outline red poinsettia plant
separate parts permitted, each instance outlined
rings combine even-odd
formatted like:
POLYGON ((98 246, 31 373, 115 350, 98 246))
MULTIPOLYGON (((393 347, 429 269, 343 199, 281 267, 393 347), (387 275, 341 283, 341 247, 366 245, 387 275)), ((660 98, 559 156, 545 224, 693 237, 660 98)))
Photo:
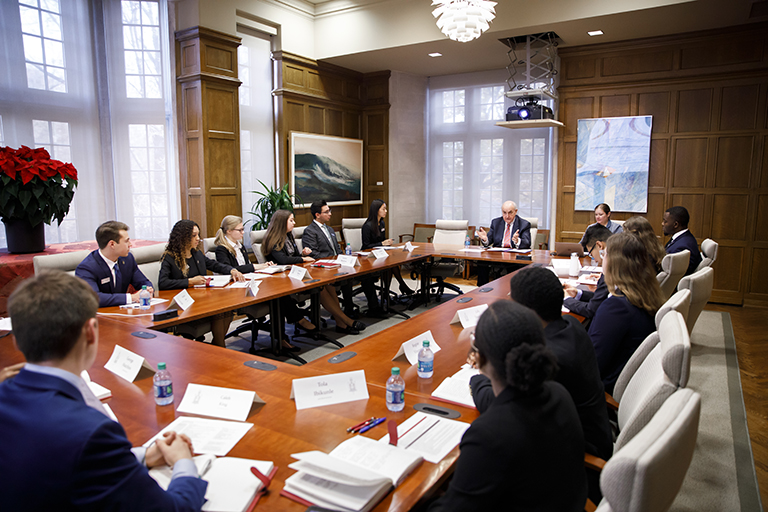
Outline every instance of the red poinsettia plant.
POLYGON ((33 228, 42 222, 49 224, 55 219, 60 224, 68 212, 77 186, 77 171, 71 163, 64 163, 58 160, 51 159, 47 150, 43 148, 32 149, 22 145, 19 149, 0 147, 0 216, 2 220, 27 219, 33 228))

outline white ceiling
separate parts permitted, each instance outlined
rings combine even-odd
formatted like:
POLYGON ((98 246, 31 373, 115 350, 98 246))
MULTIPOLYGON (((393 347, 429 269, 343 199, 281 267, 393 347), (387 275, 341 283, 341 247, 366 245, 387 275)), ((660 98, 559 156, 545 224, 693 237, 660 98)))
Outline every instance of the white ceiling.
MULTIPOLYGON (((596 0, 497 0, 496 17, 489 30, 477 40, 466 43, 458 43, 445 38, 432 26, 427 29, 423 24, 428 20, 433 24, 431 0, 409 0, 407 15, 418 20, 404 19, 398 22, 388 19, 382 24, 393 31, 388 40, 365 44, 373 47, 360 52, 353 49, 364 45, 353 39, 348 39, 330 50, 321 60, 361 72, 395 70, 423 76, 435 76, 503 68, 508 64, 507 47, 498 39, 550 31, 556 32, 561 38, 560 47, 576 46, 667 35, 701 30, 726 27, 768 20, 768 16, 749 18, 754 0, 617 0, 610 2, 596 0), (589 37, 587 30, 604 30, 604 36, 589 37), (440 52, 443 57, 431 58, 428 53, 440 52), (420 31, 419 37, 406 33, 420 31), (346 54, 346 47, 353 48, 346 54)), ((363 12, 370 10, 371 16, 380 18, 390 3, 393 10, 405 11, 401 0, 300 0, 318 6, 318 23, 335 15, 334 10, 363 12)), ((393 19, 398 14, 386 14, 393 19)))

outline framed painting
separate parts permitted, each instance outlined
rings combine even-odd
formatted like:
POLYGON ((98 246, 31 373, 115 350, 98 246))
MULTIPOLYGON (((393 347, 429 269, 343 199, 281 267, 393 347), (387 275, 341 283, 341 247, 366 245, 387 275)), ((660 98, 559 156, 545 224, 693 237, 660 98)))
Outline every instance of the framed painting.
POLYGON ((650 152, 652 116, 627 117, 584 119, 578 120, 575 201, 575 211, 591 211, 600 203, 607 203, 614 212, 647 213, 650 152))
POLYGON ((363 199, 362 177, 363 161, 363 140, 296 132, 290 132, 290 175, 291 192, 299 197, 302 204, 296 204, 295 207, 309 207, 313 201, 323 199, 331 206, 361 204, 363 199))

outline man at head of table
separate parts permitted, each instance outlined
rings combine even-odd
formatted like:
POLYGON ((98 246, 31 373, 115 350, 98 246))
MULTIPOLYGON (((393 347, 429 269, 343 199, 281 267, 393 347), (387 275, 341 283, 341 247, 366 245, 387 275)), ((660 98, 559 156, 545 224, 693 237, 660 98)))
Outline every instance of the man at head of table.
POLYGON ((81 278, 97 293, 99 301, 99 307, 117 306, 139 301, 139 294, 144 284, 152 294, 153 290, 152 282, 142 273, 130 251, 132 244, 128 232, 129 227, 124 223, 116 221, 108 221, 98 227, 95 234, 98 249, 90 253, 76 268, 75 275, 81 278), (136 291, 132 294, 128 293, 128 288, 132 285, 136 291))
POLYGON ((192 451, 190 439, 183 434, 169 433, 147 448, 132 448, 121 425, 112 419, 81 377, 81 373, 93 365, 98 353, 97 296, 83 280, 59 271, 49 271, 24 281, 12 294, 8 303, 16 345, 28 362, 16 376, 0 384, 0 458, 0 479, 3 483, 3 509, 18 511, 60 510, 165 511, 199 511, 203 505, 207 483, 200 479, 191 455, 192 451), (173 467, 173 477, 166 492, 149 476, 147 468, 166 465, 173 467))
POLYGON ((484 247, 492 247, 527 249, 531 248, 530 230, 531 226, 529 222, 517 216, 518 209, 516 204, 512 201, 505 201, 502 206, 502 216, 492 220, 488 233, 481 227, 477 230, 477 235, 484 247))

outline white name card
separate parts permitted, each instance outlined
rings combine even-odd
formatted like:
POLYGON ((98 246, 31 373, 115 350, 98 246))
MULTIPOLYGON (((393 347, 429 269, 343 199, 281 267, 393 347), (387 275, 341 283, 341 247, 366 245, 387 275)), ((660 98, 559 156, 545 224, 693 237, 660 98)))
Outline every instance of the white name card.
POLYGON ((295 398, 297 410, 361 400, 369 398, 364 370, 354 371, 292 380, 291 398, 295 398))
POLYGON ((289 273, 289 278, 296 279, 302 281, 307 274, 307 269, 299 266, 291 266, 291 269, 289 273))
POLYGON ((465 328, 472 327, 476 325, 484 311, 488 308, 487 304, 461 309, 457 311, 450 323, 454 323, 461 322, 462 327, 465 328))
POLYGON ((239 421, 244 421, 247 417, 253 403, 265 403, 254 391, 240 390, 236 389, 203 385, 189 383, 177 411, 182 412, 239 421))
POLYGON ((393 360, 404 354, 411 365, 418 363, 418 354, 423 346, 423 341, 427 339, 430 343, 430 348, 434 354, 442 349, 437 345, 430 330, 403 343, 400 347, 396 355, 391 359, 393 360))
POLYGON ((338 255, 336 260, 341 266, 346 267, 352 267, 359 266, 360 264, 357 257, 352 255, 338 255))
POLYGON ((384 249, 373 249, 371 253, 374 257, 376 259, 386 258, 388 255, 386 250, 384 249))
POLYGON ((257 295, 261 281, 255 280, 251 280, 246 287, 246 296, 253 297, 257 295))
POLYGON ((417 246, 412 245, 410 241, 406 243, 404 247, 404 250, 407 250, 409 253, 413 251, 416 247, 417 246))
POLYGON ((174 297, 172 303, 176 303, 182 310, 186 310, 189 307, 195 302, 193 298, 189 295, 187 290, 183 290, 174 297))
POLYGON ((144 358, 116 344, 112 354, 104 368, 129 382, 133 382, 141 369, 145 368, 154 373, 155 371, 145 360, 144 358))

